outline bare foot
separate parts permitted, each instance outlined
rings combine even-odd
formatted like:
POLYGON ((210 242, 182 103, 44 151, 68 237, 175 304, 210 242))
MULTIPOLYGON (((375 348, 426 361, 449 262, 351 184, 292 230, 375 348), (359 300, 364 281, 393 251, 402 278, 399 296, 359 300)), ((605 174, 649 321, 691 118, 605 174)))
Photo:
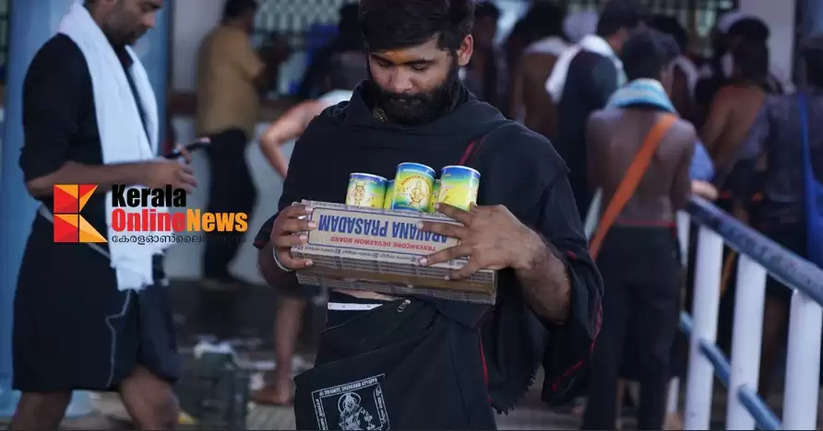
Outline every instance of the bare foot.
POLYGON ((284 406, 288 406, 292 405, 294 401, 293 390, 293 383, 289 382, 275 385, 268 385, 257 391, 254 391, 251 395, 251 400, 258 404, 267 405, 284 406))
POLYGON ((667 413, 664 420, 664 424, 663 429, 666 430, 682 430, 684 425, 683 420, 679 413, 667 413))

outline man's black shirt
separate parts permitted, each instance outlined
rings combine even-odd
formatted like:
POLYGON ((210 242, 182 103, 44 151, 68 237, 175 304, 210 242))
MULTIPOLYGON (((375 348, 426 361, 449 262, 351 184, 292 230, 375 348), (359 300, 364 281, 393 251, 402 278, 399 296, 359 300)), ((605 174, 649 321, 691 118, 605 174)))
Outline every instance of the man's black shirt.
MULTIPOLYGON (((419 162, 437 169, 457 163, 471 141, 479 142, 469 164, 481 173, 478 205, 504 205, 523 223, 534 229, 552 244, 566 263, 572 286, 572 307, 568 323, 559 328, 541 322, 525 304, 519 283, 511 270, 500 271, 499 298, 493 313, 485 306, 446 301, 432 301, 442 313, 461 325, 478 328, 483 318, 483 344, 489 369, 489 391, 495 407, 508 410, 528 386, 541 359, 547 368, 546 398, 557 399, 575 380, 576 372, 587 359, 599 326, 602 283, 595 267, 588 255, 587 244, 568 181, 566 165, 545 138, 505 118, 493 107, 469 95, 451 112, 428 124, 408 127, 379 121, 366 101, 362 85, 356 89, 351 101, 329 108, 313 121, 295 146, 280 203, 280 209, 304 199, 331 202, 343 202, 350 172, 367 172, 393 179, 398 163, 419 162)), ((259 231, 255 245, 261 247, 268 243, 274 216, 259 231)))
POLYGON ((585 135, 586 126, 589 115, 596 110, 603 108, 612 94, 618 87, 618 72, 612 60, 604 56, 582 49, 572 60, 569 66, 566 82, 563 91, 563 95, 558 107, 558 135, 556 145, 559 152, 571 169, 570 177, 579 212, 584 215, 589 205, 589 193, 587 181, 586 168, 587 159, 585 135))
MULTIPOLYGON (((23 86, 23 114, 24 142, 19 161, 26 182, 47 175, 57 170, 67 161, 88 165, 103 165, 103 160, 91 76, 84 55, 77 45, 67 35, 57 34, 41 47, 29 67, 23 86)), ((105 194, 97 193, 90 200, 82 213, 99 232, 105 232, 105 194)), ((122 65, 130 84, 134 98, 142 118, 143 112, 129 70, 133 61, 124 47, 116 47, 115 51, 122 65)), ((51 195, 39 199, 51 209, 51 195)))

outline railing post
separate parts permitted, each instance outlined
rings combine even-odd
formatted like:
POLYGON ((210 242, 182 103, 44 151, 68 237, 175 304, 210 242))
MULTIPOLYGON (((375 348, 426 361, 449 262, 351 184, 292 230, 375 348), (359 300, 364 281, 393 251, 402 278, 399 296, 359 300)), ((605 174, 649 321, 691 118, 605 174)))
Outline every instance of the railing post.
POLYGON ((679 211, 677 214, 677 228, 679 244, 681 255, 681 263, 684 268, 688 266, 688 256, 691 222, 691 218, 687 212, 683 211, 679 211))
POLYGON ((795 289, 792 297, 789 326, 789 335, 787 349, 786 375, 783 411, 783 423, 784 429, 816 429, 816 425, 818 402, 821 338, 821 324, 823 324, 823 312, 820 305, 803 293, 795 289))
POLYGON ((723 244, 722 237, 705 227, 701 227, 699 231, 694 296, 692 313, 694 324, 691 336, 686 401, 686 412, 684 420, 684 429, 708 429, 710 424, 714 371, 711 362, 701 354, 700 345, 701 338, 713 344, 716 337, 723 244))
POLYGON ((738 269, 735 302, 731 357, 731 372, 727 403, 726 428, 730 429, 753 430, 755 425, 755 420, 742 403, 738 394, 739 389, 745 385, 754 388, 758 388, 759 368, 761 352, 761 342, 766 280, 766 270, 747 256, 741 255, 738 265, 738 269))
MULTIPOLYGON (((678 211, 676 220, 681 259, 681 264, 685 269, 688 265, 689 238, 691 223, 691 218, 686 211, 678 211)), ((674 414, 678 412, 680 387, 680 380, 677 376, 669 380, 669 390, 667 398, 667 405, 666 414, 674 414)))
POLYGON ((666 414, 674 414, 678 412, 678 407, 680 384, 680 380, 678 377, 670 378, 669 385, 669 389, 667 399, 667 403, 666 414))

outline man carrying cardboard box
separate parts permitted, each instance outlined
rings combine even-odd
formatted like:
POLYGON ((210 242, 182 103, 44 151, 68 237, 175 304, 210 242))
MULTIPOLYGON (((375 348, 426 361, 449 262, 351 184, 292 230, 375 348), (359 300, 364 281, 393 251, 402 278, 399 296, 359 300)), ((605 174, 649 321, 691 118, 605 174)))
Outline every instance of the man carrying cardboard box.
POLYGON ((472 54, 473 0, 361 0, 360 23, 367 45, 369 78, 356 89, 351 101, 330 108, 313 121, 295 147, 278 212, 258 233, 259 264, 267 280, 275 286, 313 262, 291 256, 290 249, 308 241, 303 233, 317 228, 305 218, 312 209, 291 204, 303 200, 342 202, 350 172, 367 172, 391 178, 398 163, 412 161, 440 167, 461 162, 482 172, 478 203, 467 212, 443 205, 439 211, 462 223, 462 227, 424 222, 423 229, 459 239, 457 246, 420 260, 419 265, 432 265, 460 257, 469 257, 468 265, 450 275, 450 279, 462 279, 481 269, 499 269, 499 292, 495 307, 422 297, 393 297, 371 292, 340 291, 331 293, 327 328, 322 337, 315 368, 297 377, 295 407, 298 428, 330 429, 441 428, 494 428, 492 409, 509 410, 529 386, 541 361, 546 371, 543 399, 556 402, 569 396, 587 360, 600 326, 602 281, 591 260, 563 162, 546 139, 505 118, 494 107, 478 101, 458 81, 457 70, 468 63, 472 54))

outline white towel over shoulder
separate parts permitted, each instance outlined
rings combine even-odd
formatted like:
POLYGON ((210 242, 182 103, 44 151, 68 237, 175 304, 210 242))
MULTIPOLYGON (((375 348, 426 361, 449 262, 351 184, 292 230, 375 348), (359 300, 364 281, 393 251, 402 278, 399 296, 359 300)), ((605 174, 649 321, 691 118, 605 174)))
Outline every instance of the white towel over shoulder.
MULTIPOLYGON (((94 101, 104 164, 136 162, 154 159, 158 141, 158 116, 155 96, 146 73, 139 59, 130 48, 125 47, 133 62, 130 71, 139 97, 146 124, 145 129, 124 69, 114 49, 87 9, 78 0, 59 24, 58 32, 66 35, 77 45, 85 57, 91 77, 94 101)), ((165 245, 147 242, 143 245, 113 241, 111 190, 106 197, 107 236, 111 262, 111 267, 116 270, 118 290, 141 289, 153 283, 152 255, 162 253, 165 245)), ((164 208, 157 208, 158 212, 168 210, 164 208)), ((146 236, 153 232, 140 232, 146 236)))
POLYGON ((564 51, 555 64, 551 74, 546 83, 546 90, 551 96, 555 103, 559 103, 561 99, 567 76, 570 64, 574 58, 582 49, 591 52, 607 57, 613 62, 618 72, 618 87, 623 85, 625 79, 622 62, 614 52, 608 42, 599 36, 595 35, 587 35, 577 44, 564 51))

